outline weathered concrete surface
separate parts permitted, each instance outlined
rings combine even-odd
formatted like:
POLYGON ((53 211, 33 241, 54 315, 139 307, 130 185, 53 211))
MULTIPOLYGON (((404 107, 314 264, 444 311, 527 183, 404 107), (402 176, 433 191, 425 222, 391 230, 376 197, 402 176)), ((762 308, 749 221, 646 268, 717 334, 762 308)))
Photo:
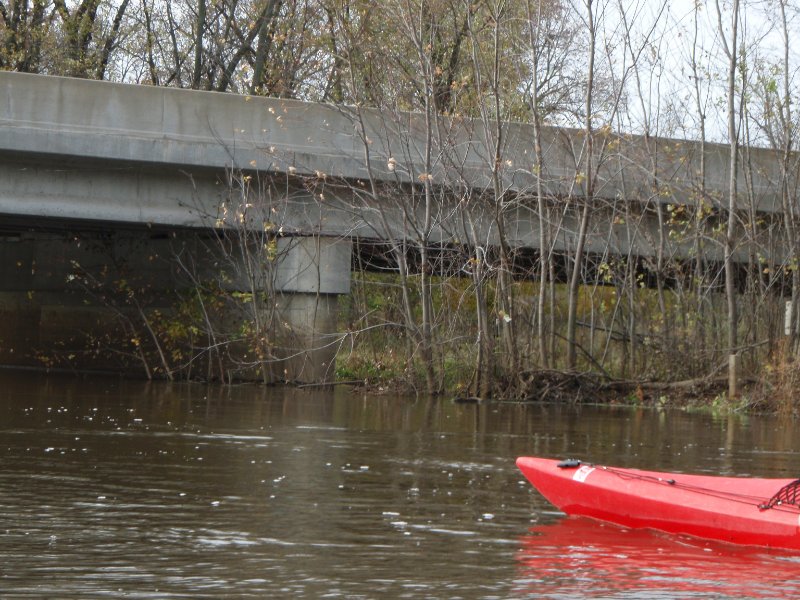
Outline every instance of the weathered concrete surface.
POLYGON ((275 284, 276 288, 285 292, 294 292, 306 294, 350 294, 351 240, 314 236, 312 237, 286 237, 278 239, 277 252, 281 259, 278 263, 275 284))
MULTIPOLYGON (((409 208, 407 188, 395 184, 416 182, 430 170, 433 183, 460 181, 478 191, 491 187, 491 160, 483 125, 465 119, 440 121, 432 165, 423 164, 423 122, 419 115, 382 113, 294 101, 23 74, 0 71, 0 215, 21 220, 47 218, 84 222, 208 228, 219 222, 236 227, 236 202, 253 202, 252 194, 244 201, 229 175, 241 169, 271 183, 269 203, 261 213, 288 234, 381 238, 409 237, 408 219, 419 221, 420 208, 409 208), (377 199, 363 195, 369 175, 383 187, 377 199)), ((700 144, 685 141, 612 135, 601 131, 595 142, 595 160, 599 165, 594 202, 605 209, 593 211, 587 251, 621 255, 690 257, 690 246, 680 236, 669 239, 652 208, 658 204, 697 202, 700 144), (640 214, 634 228, 621 222, 627 205, 640 214)), ((549 223, 555 251, 572 252, 578 231, 577 205, 557 200, 569 196, 580 199, 586 184, 580 165, 583 148, 582 131, 544 128, 542 185, 548 196, 556 199, 556 210, 549 223)), ((499 166, 503 190, 527 201, 504 208, 507 241, 514 247, 539 247, 539 217, 533 195, 537 178, 533 174, 533 133, 530 125, 513 123, 503 125, 502 161, 499 166)), ((491 201, 469 203, 476 234, 464 228, 462 213, 452 195, 440 194, 435 201, 430 241, 448 243, 497 243, 496 211, 491 201)), ((779 209, 780 169, 774 152, 751 148, 756 210, 768 213, 779 209)), ((705 147, 707 177, 705 203, 714 206, 727 204, 728 147, 710 144, 705 147)), ((780 262, 783 252, 771 241, 759 241, 757 252, 780 262)), ((712 241, 706 250, 711 261, 722 259, 722 248, 712 241)), ((743 258, 751 251, 743 246, 738 251, 743 258)))
MULTIPOLYGON (((94 208, 98 219, 178 225, 206 225, 182 187, 168 180, 181 169, 185 177, 210 170, 245 169, 299 176, 320 174, 354 181, 371 177, 383 182, 416 182, 429 171, 434 183, 458 177, 477 190, 491 185, 492 139, 487 141, 482 124, 467 120, 443 120, 438 123, 438 138, 445 141, 434 149, 433 164, 424 165, 424 128, 419 114, 389 114, 295 101, 4 72, 0 72, 0 152, 26 163, 6 166, 0 188, 0 213, 90 219, 94 208), (40 174, 23 172, 38 163, 48 175, 54 193, 48 195, 29 183, 40 174), (118 193, 127 187, 136 190, 135 200, 107 202, 118 193), (106 161, 114 164, 86 182, 89 172, 106 161), (59 164, 57 170, 47 170, 48 163, 59 164)), ((697 188, 700 145, 693 142, 608 134, 595 141, 595 162, 600 165, 596 186, 597 197, 690 203, 697 188)), ((580 196, 586 183, 577 175, 583 150, 583 132, 545 127, 542 180, 547 194, 580 196)), ((534 188, 532 127, 512 122, 503 126, 502 163, 498 166, 505 190, 530 193, 534 188)), ((779 166, 775 152, 752 148, 753 185, 760 210, 770 212, 779 209, 779 166)), ((706 147, 707 190, 712 198, 727 195, 728 148, 710 143, 706 147)), ((197 190, 195 197, 211 215, 215 212, 214 194, 197 190)))

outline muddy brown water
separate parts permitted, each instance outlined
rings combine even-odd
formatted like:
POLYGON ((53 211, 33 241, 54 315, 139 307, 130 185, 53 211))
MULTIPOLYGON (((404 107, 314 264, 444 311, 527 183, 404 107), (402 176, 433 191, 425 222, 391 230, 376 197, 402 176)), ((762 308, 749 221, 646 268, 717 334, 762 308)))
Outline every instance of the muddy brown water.
POLYGON ((248 386, 216 387, 41 376, 28 373, 0 372, 0 598, 449 598, 791 598, 800 596, 800 555, 782 551, 742 548, 565 518, 524 481, 513 462, 519 454, 574 457, 621 466, 747 476, 800 476, 800 425, 767 417, 725 416, 639 408, 510 404, 458 405, 443 399, 373 396, 342 387, 330 392, 248 386))

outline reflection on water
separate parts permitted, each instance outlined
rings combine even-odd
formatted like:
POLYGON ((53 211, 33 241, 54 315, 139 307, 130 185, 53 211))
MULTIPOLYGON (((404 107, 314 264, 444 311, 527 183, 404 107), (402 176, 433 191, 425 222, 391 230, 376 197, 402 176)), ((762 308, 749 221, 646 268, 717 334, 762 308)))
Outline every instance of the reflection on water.
POLYGON ((444 400, 368 396, 342 388, 330 393, 245 386, 231 388, 122 382, 108 379, 79 380, 0 372, 0 596, 15 598, 82 598, 100 596, 141 598, 298 597, 494 598, 523 597, 656 597, 790 597, 798 592, 798 557, 703 544, 565 520, 526 483, 514 465, 516 455, 572 456, 624 466, 682 471, 789 477, 797 463, 797 425, 769 419, 715 418, 705 415, 620 408, 453 404, 444 400), (730 583, 749 582, 740 590, 730 583))
POLYGON ((522 567, 517 590, 520 595, 543 597, 642 597, 655 598, 698 597, 797 598, 800 594, 800 554, 785 554, 781 551, 741 547, 642 530, 630 530, 581 518, 564 518, 552 523, 534 527, 521 540, 521 548, 518 559, 522 567))

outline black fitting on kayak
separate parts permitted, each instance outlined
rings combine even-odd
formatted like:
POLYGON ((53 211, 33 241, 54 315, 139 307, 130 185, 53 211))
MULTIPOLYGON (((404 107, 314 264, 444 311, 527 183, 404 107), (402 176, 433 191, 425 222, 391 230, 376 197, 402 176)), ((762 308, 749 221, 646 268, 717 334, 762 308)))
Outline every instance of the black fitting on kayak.
POLYGON ((577 459, 567 459, 558 463, 557 466, 558 468, 565 469, 577 468, 581 466, 581 461, 577 459))
POLYGON ((759 505, 759 509, 764 510, 770 509, 776 506, 787 504, 786 505, 800 506, 800 478, 784 486, 768 501, 759 505))

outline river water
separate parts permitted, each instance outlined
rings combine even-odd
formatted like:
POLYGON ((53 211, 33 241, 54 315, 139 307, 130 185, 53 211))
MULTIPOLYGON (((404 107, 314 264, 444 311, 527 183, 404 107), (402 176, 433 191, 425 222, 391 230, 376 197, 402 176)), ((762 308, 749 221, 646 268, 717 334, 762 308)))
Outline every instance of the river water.
POLYGON ((513 462, 521 454, 581 458, 615 465, 665 470, 784 477, 800 474, 800 426, 790 421, 633 408, 510 404, 458 405, 445 400, 368 395, 342 387, 330 392, 244 386, 230 388, 54 377, 0 371, 0 597, 5 598, 748 598, 791 598, 800 596, 800 554, 723 545, 565 518, 525 482, 513 462))

